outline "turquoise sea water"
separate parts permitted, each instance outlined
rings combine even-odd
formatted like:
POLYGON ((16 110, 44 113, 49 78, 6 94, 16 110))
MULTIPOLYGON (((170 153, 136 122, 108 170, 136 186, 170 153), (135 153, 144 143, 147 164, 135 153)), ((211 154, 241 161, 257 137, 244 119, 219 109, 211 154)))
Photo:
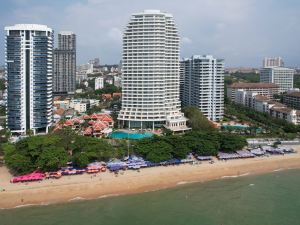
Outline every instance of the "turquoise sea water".
POLYGON ((144 133, 128 133, 121 131, 115 131, 117 132, 113 132, 110 137, 116 139, 140 139, 153 136, 153 133, 146 132, 144 133))
POLYGON ((183 185, 173 189, 159 191, 126 196, 112 197, 100 199, 45 206, 38 206, 7 210, 0 210, 0 225, 7 225, 124 225, 219 225, 300 225, 300 170, 290 170, 288 171, 275 172, 265 175, 234 178, 228 178, 205 183, 199 183, 183 185))

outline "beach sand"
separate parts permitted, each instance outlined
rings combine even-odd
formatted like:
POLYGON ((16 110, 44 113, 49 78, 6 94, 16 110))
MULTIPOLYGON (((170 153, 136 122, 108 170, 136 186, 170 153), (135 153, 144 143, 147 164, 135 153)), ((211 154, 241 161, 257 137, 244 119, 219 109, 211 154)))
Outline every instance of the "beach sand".
POLYGON ((0 167, 0 189, 6 189, 0 192, 0 208, 13 208, 27 205, 61 203, 74 200, 98 198, 110 196, 144 192, 173 187, 183 184, 194 182, 203 182, 216 179, 231 177, 260 174, 282 170, 300 168, 300 146, 290 146, 298 151, 298 153, 281 156, 275 156, 247 159, 242 159, 227 161, 215 161, 214 165, 207 162, 199 164, 149 168, 141 169, 140 172, 130 170, 119 173, 117 176, 111 172, 100 173, 94 176, 86 174, 71 176, 65 176, 57 180, 46 180, 39 182, 23 183, 13 184, 9 182, 12 177, 9 173, 6 167, 0 167))

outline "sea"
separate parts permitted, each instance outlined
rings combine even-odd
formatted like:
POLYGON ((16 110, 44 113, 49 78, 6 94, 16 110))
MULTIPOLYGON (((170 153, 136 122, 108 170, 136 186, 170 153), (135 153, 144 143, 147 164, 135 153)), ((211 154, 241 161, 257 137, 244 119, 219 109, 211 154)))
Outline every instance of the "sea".
POLYGON ((64 204, 37 206, 31 206, 5 210, 0 210, 0 225, 300 225, 300 170, 290 170, 282 171, 278 170, 265 175, 232 177, 223 177, 218 180, 202 183, 197 183, 187 184, 182 182, 175 188, 138 194, 123 196, 100 197, 94 200, 83 200, 79 198, 64 204))

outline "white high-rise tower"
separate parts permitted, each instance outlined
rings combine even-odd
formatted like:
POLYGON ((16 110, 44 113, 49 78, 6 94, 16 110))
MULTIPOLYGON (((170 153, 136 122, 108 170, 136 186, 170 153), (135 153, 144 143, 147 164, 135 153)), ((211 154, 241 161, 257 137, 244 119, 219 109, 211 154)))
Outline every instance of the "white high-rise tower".
POLYGON ((6 102, 7 116, 7 128, 16 133, 25 133, 28 129, 34 132, 47 132, 52 123, 52 62, 53 40, 53 30, 44 25, 32 24, 18 24, 10 27, 5 27, 6 35, 6 61, 5 66, 6 70, 7 92, 6 102))
POLYGON ((141 13, 133 14, 125 30, 123 38, 122 81, 122 109, 119 114, 118 118, 121 122, 122 126, 130 128, 150 128, 159 127, 163 125, 174 131, 186 130, 186 117, 181 113, 179 95, 179 39, 178 32, 171 14, 164 13, 157 10, 146 10, 141 13))

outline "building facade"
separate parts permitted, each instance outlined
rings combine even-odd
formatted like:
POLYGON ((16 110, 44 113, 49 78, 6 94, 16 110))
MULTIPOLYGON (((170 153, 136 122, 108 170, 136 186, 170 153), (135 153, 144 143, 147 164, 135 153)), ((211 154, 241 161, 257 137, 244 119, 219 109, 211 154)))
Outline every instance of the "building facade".
POLYGON ((165 126, 174 131, 186 130, 186 119, 181 111, 179 96, 179 38, 177 29, 172 15, 155 10, 146 10, 141 13, 133 14, 125 30, 123 37, 122 78, 122 108, 118 116, 121 126, 132 128, 152 128, 165 126))
POLYGON ((76 86, 76 36, 73 32, 67 31, 63 31, 58 34, 58 48, 54 50, 53 65, 54 70, 53 75, 53 92, 55 95, 59 95, 74 94, 76 86))
POLYGON ((224 60, 216 59, 210 55, 204 56, 193 56, 190 58, 182 60, 180 64, 180 86, 181 84, 180 90, 181 102, 183 106, 194 106, 198 108, 208 119, 215 121, 223 119, 224 109, 224 60))
POLYGON ((244 83, 240 82, 242 83, 234 83, 228 86, 227 89, 227 99, 228 97, 231 101, 235 101, 236 93, 240 90, 245 91, 258 93, 260 95, 266 96, 270 99, 272 99, 274 95, 279 93, 279 86, 275 84, 271 83, 244 83))
POLYGON ((286 68, 280 67, 273 67, 271 68, 262 68, 260 72, 260 82, 269 83, 273 83, 278 85, 279 87, 279 93, 287 92, 288 90, 293 89, 294 79, 295 70, 293 69, 286 68))
POLYGON ((6 105, 7 113, 6 118, 7 128, 16 133, 26 133, 26 131, 31 130, 35 133, 38 132, 48 132, 48 128, 52 125, 52 72, 53 33, 52 29, 44 25, 30 24, 18 24, 13 26, 5 27, 6 35, 6 47, 5 51, 6 59, 5 67, 6 71, 7 90, 6 105))
POLYGON ((283 103, 292 108, 300 110, 300 92, 299 91, 295 92, 287 93, 287 94, 283 96, 283 103))
POLYGON ((95 90, 100 89, 102 89, 104 86, 104 78, 102 77, 99 77, 95 78, 95 90))
POLYGON ((76 72, 76 81, 79 85, 82 81, 87 80, 87 74, 89 74, 93 73, 94 70, 93 65, 94 64, 86 63, 88 64, 84 64, 77 67, 76 72))
POLYGON ((263 68, 274 67, 284 67, 284 62, 282 58, 280 57, 265 57, 263 61, 263 68))
POLYGON ((281 119, 293 124, 298 125, 300 124, 300 110, 296 110, 288 107, 284 104, 275 101, 269 100, 269 98, 265 96, 261 95, 257 93, 245 91, 243 90, 239 90, 236 94, 235 103, 238 104, 254 109, 254 110, 262 113, 266 113, 273 117, 278 118, 276 119, 281 119))

